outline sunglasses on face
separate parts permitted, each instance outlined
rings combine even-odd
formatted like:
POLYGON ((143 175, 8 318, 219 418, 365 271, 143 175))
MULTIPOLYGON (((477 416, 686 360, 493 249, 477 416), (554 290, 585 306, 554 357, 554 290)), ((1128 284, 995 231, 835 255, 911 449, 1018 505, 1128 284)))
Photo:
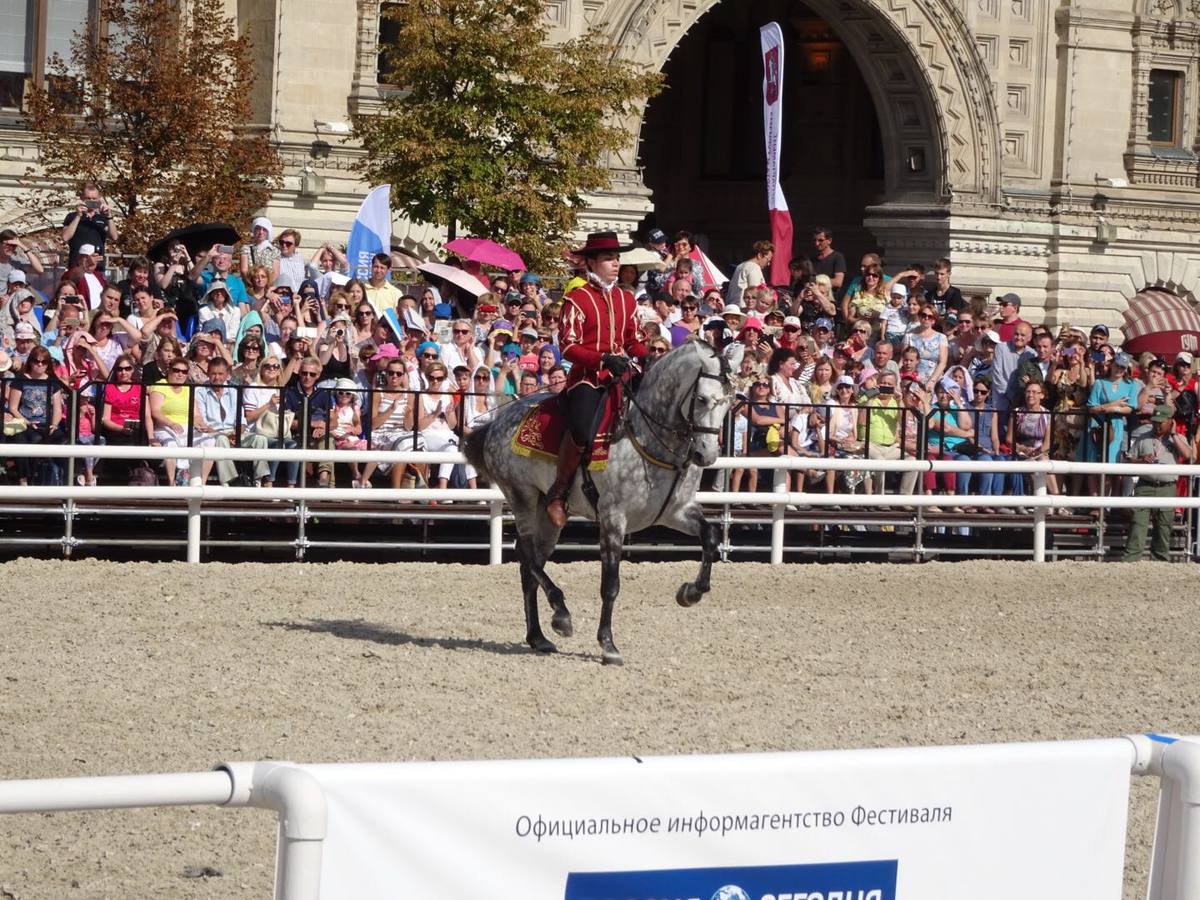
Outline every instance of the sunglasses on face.
POLYGON ((423 353, 420 358, 427 359, 437 359, 439 354, 434 353, 423 353))
POLYGON ((445 380, 445 375, 429 375, 429 382, 434 383, 441 382, 445 380))
POLYGON ((189 369, 185 368, 173 368, 170 370, 170 374, 185 375, 189 374, 189 369))
POLYGON ((386 377, 401 377, 407 373, 403 370, 386 370, 386 377))
POLYGON ((667 352, 666 348, 660 347, 649 347, 649 352, 660 355, 667 352))
POLYGON ((339 396, 353 396, 354 392, 348 391, 338 391, 335 393, 339 396))
POLYGON ((349 311, 349 306, 345 304, 334 304, 334 310, 349 311))
POLYGON ((454 334, 466 335, 472 332, 468 329, 453 329, 454 334))
POLYGON ((301 378, 317 378, 319 373, 313 372, 303 372, 299 373, 301 378))
POLYGON ((473 380, 480 381, 485 381, 485 382, 489 380, 488 376, 484 375, 476 375, 473 380))
POLYGON ((276 370, 281 368, 280 364, 274 363, 264 363, 261 368, 265 370, 276 370))
POLYGON ((123 365, 115 367, 115 371, 121 372, 122 371, 133 371, 133 365, 123 365))
POLYGON ((929 314, 922 314, 918 317, 924 320, 935 320, 936 316, 929 314))
POLYGON ((365 309, 360 309, 357 313, 358 316, 373 316, 373 310, 365 309))
POLYGON ((280 240, 280 246, 284 247, 288 247, 295 246, 295 242, 288 240, 280 240))

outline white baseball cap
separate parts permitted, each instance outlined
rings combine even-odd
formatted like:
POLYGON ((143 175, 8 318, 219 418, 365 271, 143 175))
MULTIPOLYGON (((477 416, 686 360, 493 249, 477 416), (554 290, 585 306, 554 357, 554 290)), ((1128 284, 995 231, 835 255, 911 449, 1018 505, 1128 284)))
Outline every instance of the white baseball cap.
POLYGON ((24 272, 20 270, 14 269, 10 271, 7 280, 9 284, 23 283, 27 283, 27 278, 24 272))
POLYGON ((890 285, 889 293, 892 295, 898 295, 902 298, 907 298, 908 292, 906 285, 894 280, 890 285))
POLYGON ((96 249, 94 245, 90 244, 83 244, 79 249, 79 255, 96 255, 96 249))

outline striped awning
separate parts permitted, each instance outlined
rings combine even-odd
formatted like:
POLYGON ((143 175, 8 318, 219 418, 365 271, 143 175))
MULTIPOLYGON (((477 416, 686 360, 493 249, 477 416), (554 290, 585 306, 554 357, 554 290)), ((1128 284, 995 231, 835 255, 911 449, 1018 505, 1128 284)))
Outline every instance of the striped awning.
POLYGON ((1136 294, 1123 314, 1126 323, 1123 330, 1126 340, 1154 333, 1179 331, 1200 332, 1200 313, 1180 297, 1167 291, 1147 290, 1136 294))
POLYGON ((1178 352, 1185 351, 1195 354, 1200 347, 1200 313, 1183 299, 1168 291, 1149 289, 1136 294, 1123 314, 1125 322, 1123 329, 1124 339, 1123 349, 1134 354, 1148 351, 1165 358, 1170 363, 1178 352))

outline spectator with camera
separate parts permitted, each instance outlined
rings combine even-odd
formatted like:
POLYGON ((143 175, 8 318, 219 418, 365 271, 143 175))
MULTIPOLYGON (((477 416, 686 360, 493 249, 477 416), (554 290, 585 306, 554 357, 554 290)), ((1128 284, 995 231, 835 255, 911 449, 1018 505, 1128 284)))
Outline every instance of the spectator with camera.
POLYGON ((102 199, 98 186, 90 181, 82 185, 76 207, 64 220, 60 238, 68 245, 68 266, 74 266, 78 257, 83 255, 83 249, 86 245, 103 258, 108 240, 118 241, 119 234, 107 203, 102 199))
POLYGON ((357 373, 359 358, 352 345, 351 333, 352 327, 348 316, 340 315, 331 320, 323 338, 318 338, 316 345, 316 356, 323 364, 322 381, 345 379, 352 379, 357 373))
POLYGON ((35 251, 9 227, 0 232, 0 285, 9 283, 9 275, 14 271, 39 274, 45 271, 43 262, 39 254, 35 251))
POLYGON ((233 271, 233 256, 235 249, 233 245, 214 244, 206 250, 201 251, 189 273, 189 277, 195 286, 206 293, 210 284, 214 281, 224 281, 232 303, 238 306, 253 305, 242 276, 233 271))

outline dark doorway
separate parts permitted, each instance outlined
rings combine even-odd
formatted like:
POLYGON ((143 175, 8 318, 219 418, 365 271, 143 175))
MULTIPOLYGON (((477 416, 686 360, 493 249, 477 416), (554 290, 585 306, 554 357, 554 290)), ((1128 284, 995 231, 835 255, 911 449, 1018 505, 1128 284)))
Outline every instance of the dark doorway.
POLYGON ((640 163, 644 168, 646 185, 653 191, 654 223, 668 231, 684 228, 701 235, 713 260, 726 269, 748 256, 751 243, 769 236, 766 200, 759 27, 772 20, 779 23, 785 34, 784 113, 781 178, 793 221, 796 254, 811 254, 811 228, 822 223, 836 233, 836 245, 849 259, 876 244, 873 236, 863 227, 864 208, 884 199, 884 162, 878 117, 865 81, 850 52, 825 21, 798 0, 726 1, 704 16, 677 45, 663 69, 668 85, 647 107, 640 136, 640 163))

